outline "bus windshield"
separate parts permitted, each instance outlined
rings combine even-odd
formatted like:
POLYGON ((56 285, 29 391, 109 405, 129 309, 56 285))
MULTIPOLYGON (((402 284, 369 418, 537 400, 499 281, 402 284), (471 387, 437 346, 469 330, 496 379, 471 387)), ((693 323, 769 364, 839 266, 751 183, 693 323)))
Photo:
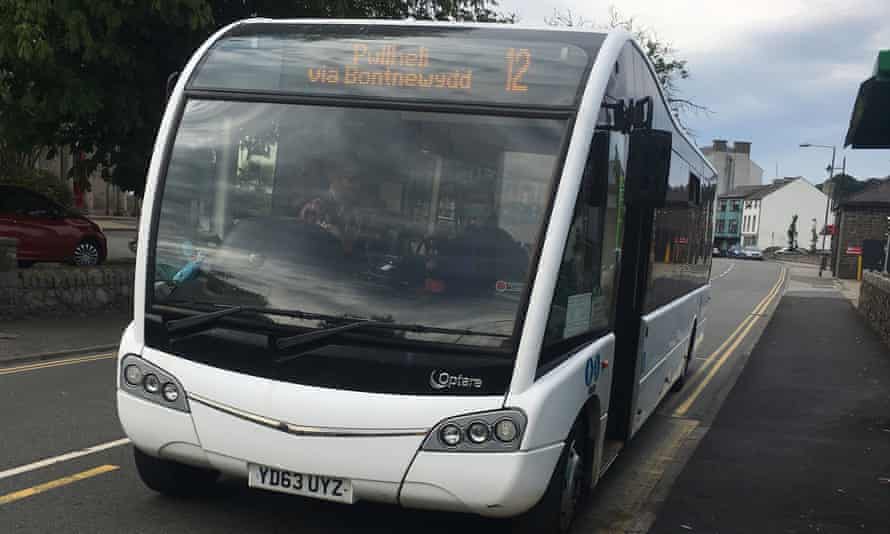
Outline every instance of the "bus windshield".
MULTIPOLYGON (((541 236, 567 125, 565 120, 286 104, 191 99, 186 103, 162 184, 160 214, 155 228, 152 303, 206 310, 216 305, 299 310, 308 314, 434 326, 434 332, 415 329, 399 334, 409 339, 481 347, 502 347, 512 333, 519 313, 520 297, 529 279, 531 257, 541 236)), ((331 326, 322 321, 269 315, 268 321, 310 329, 331 326)))

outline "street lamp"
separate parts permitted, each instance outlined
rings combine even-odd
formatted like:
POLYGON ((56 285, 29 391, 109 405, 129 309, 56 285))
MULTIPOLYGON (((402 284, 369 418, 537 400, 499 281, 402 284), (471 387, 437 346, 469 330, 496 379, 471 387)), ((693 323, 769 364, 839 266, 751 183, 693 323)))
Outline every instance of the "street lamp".
POLYGON ((828 187, 830 187, 829 195, 825 210, 823 231, 822 248, 824 252, 826 243, 827 221, 829 212, 829 208, 833 194, 834 186, 831 182, 835 168, 836 146, 805 143, 798 145, 802 148, 823 148, 832 150, 832 155, 831 164, 829 168, 829 176, 828 187))

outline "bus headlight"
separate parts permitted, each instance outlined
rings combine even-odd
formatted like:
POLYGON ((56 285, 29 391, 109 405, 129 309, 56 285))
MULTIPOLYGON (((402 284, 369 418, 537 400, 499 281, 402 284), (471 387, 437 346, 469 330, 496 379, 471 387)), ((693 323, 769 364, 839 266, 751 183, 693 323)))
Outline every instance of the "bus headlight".
POLYGON ((474 443, 481 444, 489 440, 490 434, 489 426, 484 423, 476 421, 478 422, 471 423, 467 432, 469 439, 474 443))
POLYGON ((422 450, 444 452, 508 452, 518 450, 521 442, 521 437, 526 425, 526 415, 516 408, 454 417, 442 421, 433 428, 422 445, 422 450))
POLYGON ((190 412, 185 392, 178 380, 169 373, 138 356, 130 354, 125 356, 121 361, 119 387, 123 391, 153 403, 184 412, 190 412))
POLYGON ((501 419, 495 426, 495 435, 498 440, 509 443, 516 439, 518 432, 516 424, 510 419, 501 419))
POLYGON ((179 397, 179 391, 177 386, 171 382, 167 382, 163 387, 162 392, 163 397, 169 402, 175 402, 179 397))
POLYGON ((439 431, 440 438, 443 443, 451 447, 458 445, 462 438, 461 429, 455 425, 446 425, 439 431))
POLYGON ((160 380, 155 374, 151 373, 146 375, 143 381, 143 384, 145 391, 151 394, 157 394, 160 390, 160 380))
POLYGON ((138 365, 130 364, 125 367, 124 372, 124 378, 129 385, 137 386, 142 383, 143 378, 143 374, 141 369, 138 365))

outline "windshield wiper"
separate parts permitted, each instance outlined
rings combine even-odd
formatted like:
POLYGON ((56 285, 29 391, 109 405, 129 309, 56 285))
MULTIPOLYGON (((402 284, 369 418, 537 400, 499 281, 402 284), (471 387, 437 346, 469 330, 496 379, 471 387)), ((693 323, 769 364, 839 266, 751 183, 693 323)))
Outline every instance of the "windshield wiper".
POLYGON ((275 344, 278 349, 282 350, 322 340, 326 338, 350 331, 364 328, 408 331, 422 333, 435 333, 468 336, 476 336, 508 338, 512 335, 504 334, 479 332, 467 329, 440 328, 417 324, 401 324, 390 321, 368 320, 363 319, 342 325, 319 329, 305 333, 277 339, 275 344))
MULTIPOLYGON (((305 312, 299 310, 277 309, 253 306, 239 306, 235 305, 208 312, 200 312, 195 315, 179 319, 165 321, 164 326, 168 334, 173 334, 186 332, 193 333, 210 328, 224 318, 241 313, 252 313, 285 316, 310 320, 330 320, 343 319, 341 317, 305 312)), ((200 304, 196 302, 193 303, 183 302, 183 304, 200 304)))
MULTIPOLYGON (((274 344, 276 349, 283 350, 314 343, 339 334, 364 328, 464 336, 478 336, 510 339, 512 335, 495 333, 481 332, 469 329, 443 328, 417 324, 398 324, 387 318, 357 318, 349 315, 337 316, 307 312, 291 309, 277 309, 261 307, 233 305, 218 310, 198 313, 189 317, 170 320, 163 323, 168 334, 190 334, 213 328, 221 319, 242 313, 251 313, 286 316, 301 319, 334 322, 350 321, 344 324, 315 329, 299 334, 275 339, 274 344)), ((215 305, 210 303, 190 302, 183 302, 181 304, 200 304, 215 305)))

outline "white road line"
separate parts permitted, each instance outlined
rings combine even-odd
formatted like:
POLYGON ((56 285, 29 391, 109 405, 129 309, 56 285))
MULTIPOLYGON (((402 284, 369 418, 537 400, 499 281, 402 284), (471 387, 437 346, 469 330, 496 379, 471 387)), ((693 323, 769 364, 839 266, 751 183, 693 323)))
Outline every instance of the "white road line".
POLYGON ((62 462, 71 460, 127 444, 131 443, 128 437, 89 447, 81 450, 69 452, 64 454, 6 470, 0 472, 0 480, 42 468, 62 462))
POLYGON ((728 268, 728 269, 721 274, 717 276, 717 279, 722 278, 728 274, 729 274, 730 271, 732 271, 735 265, 733 262, 728 268))

